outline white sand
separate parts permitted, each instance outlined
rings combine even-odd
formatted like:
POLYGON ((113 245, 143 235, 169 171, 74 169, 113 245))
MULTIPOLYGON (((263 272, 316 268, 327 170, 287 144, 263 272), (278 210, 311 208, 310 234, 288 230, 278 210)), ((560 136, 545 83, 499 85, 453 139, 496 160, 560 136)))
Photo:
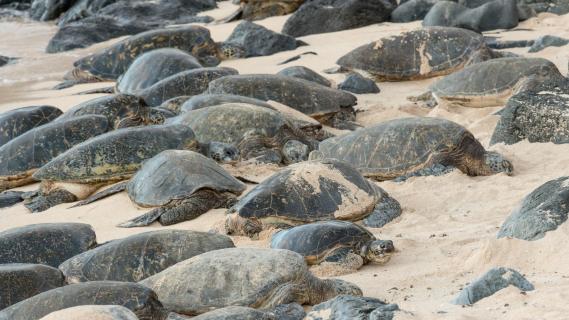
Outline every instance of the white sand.
MULTIPOLYGON (((393 239, 398 251, 385 266, 366 266, 357 273, 341 277, 361 286, 365 294, 398 304, 407 313, 399 313, 397 319, 569 319, 569 248, 564 247, 569 241, 569 225, 565 225, 538 241, 530 242, 507 239, 494 239, 499 226, 524 196, 546 181, 568 174, 569 145, 537 144, 524 142, 511 146, 497 145, 490 149, 504 153, 515 165, 515 176, 500 175, 473 178, 457 172, 440 177, 413 178, 404 183, 387 182, 379 184, 401 202, 404 210, 402 217, 382 229, 372 230, 379 238, 393 239), (537 289, 524 295, 514 288, 509 288, 470 307, 462 307, 449 304, 460 288, 494 266, 512 267, 525 274, 537 289)), ((72 94, 91 88, 109 86, 105 84, 83 85, 61 91, 50 90, 71 67, 74 60, 106 46, 115 40, 85 49, 50 55, 42 52, 56 29, 53 24, 0 22, 0 54, 23 57, 18 63, 0 68, 0 112, 27 105, 51 104, 65 110, 97 95, 81 96, 72 94)), ((337 58, 358 46, 383 37, 419 27, 420 22, 405 24, 386 23, 347 31, 302 37, 310 45, 271 56, 224 62, 224 66, 236 67, 241 73, 274 73, 287 66, 303 65, 318 71, 334 66, 337 58), (308 55, 285 66, 276 66, 280 62, 305 51, 316 51, 318 56, 308 55)), ((487 146, 498 117, 491 115, 500 108, 477 109, 427 110, 405 100, 406 96, 422 93, 433 80, 380 84, 381 94, 359 96, 359 122, 368 125, 390 119, 415 115, 427 115, 447 118, 466 126, 487 146)), ((124 193, 85 207, 68 210, 69 204, 61 205, 43 213, 29 214, 21 204, 0 212, 0 230, 34 223, 51 222, 84 222, 94 226, 100 242, 162 227, 156 224, 146 228, 122 229, 114 225, 145 212, 136 208, 124 193)), ((523 31, 489 32, 506 40, 531 39, 548 34, 569 38, 569 16, 543 14, 521 24, 518 29, 532 29, 523 31)), ((182 223, 170 228, 207 230, 223 218, 224 210, 214 210, 193 221, 182 223)), ((567 74, 567 47, 552 47, 527 56, 538 56, 551 59, 564 74, 567 74)), ((223 40, 230 34, 236 23, 209 26, 216 41, 223 40)), ((259 23, 279 32, 287 17, 274 17, 259 23)), ((209 14, 220 18, 234 10, 228 2, 222 2, 222 8, 209 14)), ((235 241, 241 246, 264 246, 240 237, 235 241)), ((267 176, 272 168, 260 168, 259 175, 267 176)), ((249 178, 255 175, 254 171, 240 168, 249 178)), ((325 76, 338 83, 343 75, 325 76)), ((526 48, 511 50, 517 53, 525 53, 526 48)), ((37 186, 27 186, 24 190, 31 190, 37 186)))

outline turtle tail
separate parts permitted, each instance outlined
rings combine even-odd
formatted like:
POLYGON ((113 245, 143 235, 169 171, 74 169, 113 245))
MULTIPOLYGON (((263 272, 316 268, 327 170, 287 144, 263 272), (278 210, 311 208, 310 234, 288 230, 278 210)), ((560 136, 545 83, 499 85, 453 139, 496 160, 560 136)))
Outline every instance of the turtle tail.
POLYGON ((86 199, 81 201, 70 207, 71 208, 82 206, 92 203, 110 196, 121 192, 125 190, 128 183, 128 181, 124 181, 114 185, 113 186, 95 194, 94 194, 86 199))

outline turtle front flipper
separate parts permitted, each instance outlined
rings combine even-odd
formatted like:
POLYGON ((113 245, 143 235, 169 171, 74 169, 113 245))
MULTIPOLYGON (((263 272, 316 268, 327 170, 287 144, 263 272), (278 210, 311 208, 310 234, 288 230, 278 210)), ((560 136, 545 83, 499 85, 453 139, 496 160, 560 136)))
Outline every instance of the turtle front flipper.
POLYGON ((140 216, 117 225, 117 227, 127 228, 147 226, 158 220, 164 212, 166 208, 156 208, 140 216))
POLYGON ((62 189, 57 189, 45 194, 41 191, 33 193, 28 193, 23 195, 24 199, 24 206, 32 212, 41 212, 47 210, 52 207, 60 204, 65 203, 74 202, 78 200, 76 196, 70 192, 66 190, 62 189))
POLYGON ((370 182, 375 189, 378 195, 378 201, 372 213, 363 220, 363 224, 368 227, 378 228, 382 227, 396 218, 400 216, 402 211, 400 203, 386 192, 372 182, 370 182))
POLYGON ((124 182, 119 183, 112 186, 87 198, 87 199, 80 201, 74 205, 69 208, 72 208, 82 206, 89 204, 108 197, 115 194, 119 193, 125 190, 128 183, 128 181, 124 181, 124 182))

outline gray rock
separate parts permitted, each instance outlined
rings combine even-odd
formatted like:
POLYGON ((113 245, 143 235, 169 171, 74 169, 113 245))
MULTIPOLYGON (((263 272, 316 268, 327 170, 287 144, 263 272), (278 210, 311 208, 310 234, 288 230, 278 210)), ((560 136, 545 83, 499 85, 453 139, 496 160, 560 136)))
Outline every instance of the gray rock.
POLYGON ((11 191, 5 191, 1 193, 0 194, 0 208, 10 207, 11 206, 24 200, 22 197, 23 192, 21 191, 13 191, 9 190, 11 191))
POLYGON ((423 21, 423 26, 443 26, 458 27, 468 29, 479 32, 497 29, 508 29, 516 27, 519 22, 519 18, 516 0, 494 0, 483 5, 472 9, 457 3, 446 1, 441 1, 436 3, 425 17, 423 21))
POLYGON ((307 314, 305 320, 378 320, 392 320, 394 316, 394 312, 398 311, 399 307, 395 304, 388 304, 376 298, 351 296, 352 295, 340 295, 333 299, 319 304, 313 307, 312 311, 307 314))
POLYGON ((307 45, 304 42, 297 40, 293 37, 277 33, 257 24, 247 21, 242 21, 234 30, 233 32, 225 42, 239 46, 245 50, 245 57, 266 56, 283 51, 293 50, 302 45, 307 45))
POLYGON ((546 35, 546 36, 539 37, 533 44, 529 50, 529 52, 538 52, 546 48, 551 46, 560 47, 569 44, 569 40, 559 37, 550 35, 546 35))
POLYGON ((282 70, 277 73, 277 74, 286 76, 299 78, 310 81, 318 83, 325 86, 330 87, 331 85, 330 81, 325 78, 314 71, 306 67, 302 66, 292 66, 294 67, 289 67, 282 70))
POLYGON ((534 286, 521 275, 518 271, 508 268, 498 267, 490 269, 490 270, 480 278, 474 281, 460 292, 451 303, 459 305, 471 305, 482 299, 492 295, 498 291, 506 288, 511 285, 516 287, 523 291, 530 291, 534 290, 534 286))
POLYGON ((569 143, 569 94, 569 84, 557 84, 549 82, 542 85, 531 91, 524 91, 510 98, 505 108, 498 113, 501 117, 496 127, 491 139, 490 144, 502 143, 509 144, 513 144, 521 141, 525 139, 532 143, 543 143, 552 142, 556 144, 569 143))
POLYGON ((555 180, 549 181, 542 185, 525 197, 520 207, 516 208, 512 213, 505 221, 497 234, 497 238, 510 237, 531 241, 540 239, 544 237, 546 232, 551 231, 556 229, 567 220, 569 211, 569 177, 562 177, 555 180))
POLYGON ((351 92, 357 94, 379 93, 380 89, 374 81, 370 79, 366 78, 361 75, 357 73, 349 73, 343 82, 338 85, 338 89, 351 92))
POLYGON ((391 21, 401 23, 405 22, 409 22, 423 19, 431 9, 439 0, 409 0, 404 3, 399 5, 391 14, 391 21))
POLYGON ((57 18, 74 4, 77 0, 34 0, 32 4, 29 12, 32 19, 42 21, 47 21, 52 20, 57 18))
POLYGON ((361 27, 372 24, 384 22, 389 20, 391 12, 396 8, 397 4, 395 0, 315 0, 306 3, 299 8, 286 22, 283 28, 283 33, 296 37, 321 33, 333 32, 361 27))

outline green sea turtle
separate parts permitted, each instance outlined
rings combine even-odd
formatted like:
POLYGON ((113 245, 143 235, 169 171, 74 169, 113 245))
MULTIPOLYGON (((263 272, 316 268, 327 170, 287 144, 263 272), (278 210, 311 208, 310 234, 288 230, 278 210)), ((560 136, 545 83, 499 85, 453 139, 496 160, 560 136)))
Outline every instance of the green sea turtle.
POLYGON ((60 270, 56 268, 39 264, 0 264, 0 282, 2 285, 0 288, 0 310, 45 291, 60 287, 64 285, 64 278, 60 270))
POLYGON ((202 67, 198 60, 191 55, 181 50, 172 48, 164 48, 150 51, 141 55, 133 61, 124 74, 118 79, 116 88, 118 92, 135 94, 138 91, 151 86, 161 80, 180 72, 202 67))
POLYGON ((165 314, 165 310, 153 291, 145 286, 135 283, 108 281, 94 281, 85 283, 73 284, 47 291, 20 302, 0 311, 0 320, 38 320, 51 313, 60 310, 77 306, 86 305, 117 305, 126 307, 135 313, 140 320, 147 320, 162 319, 165 314))
POLYGON ((461 69, 469 64, 490 59, 499 55, 486 46, 483 35, 466 29, 447 27, 427 27, 384 38, 374 42, 358 47, 340 58, 337 63, 342 69, 354 71, 365 74, 377 81, 400 81, 422 79, 446 75, 461 69))
POLYGON ((564 81, 563 77, 555 65, 551 61, 541 58, 534 58, 515 57, 496 59, 475 64, 445 77, 431 85, 430 89, 432 94, 439 104, 468 107, 486 107, 503 106, 511 96, 517 93, 531 89, 547 80, 564 81))
POLYGON ((200 141, 217 141, 237 145, 242 159, 256 158, 262 162, 291 163, 306 160, 310 149, 314 149, 316 143, 299 130, 282 114, 272 109, 241 103, 229 103, 190 111, 168 121, 168 123, 184 124, 192 128, 200 141), (298 141, 300 145, 292 141, 298 141))
POLYGON ((313 161, 303 162, 289 166, 266 179, 241 198, 238 203, 229 210, 225 222, 225 231, 229 234, 253 236, 265 229, 272 227, 290 227, 320 221, 338 220, 357 221, 364 219, 364 223, 378 228, 401 214, 401 208, 399 203, 380 188, 366 179, 355 169, 348 164, 334 159, 326 159, 321 161, 313 161))
POLYGON ((102 186, 128 179, 140 168, 143 162, 153 157, 162 151, 170 149, 187 150, 199 150, 205 154, 223 161, 233 161, 237 152, 233 146, 215 142, 201 144, 197 141, 194 133, 188 126, 180 125, 154 125, 116 130, 87 141, 67 151, 51 161, 34 173, 33 179, 41 181, 40 189, 28 195, 24 203, 32 212, 42 211, 60 203, 77 201, 85 198, 102 186))
POLYGON ((31 106, 29 107, 18 108, 0 114, 0 146, 4 145, 4 144, 28 131, 40 126, 48 123, 60 116, 63 112, 57 108, 50 106, 31 106))
POLYGON ((79 306, 68 308, 53 312, 42 318, 39 320, 76 320, 80 319, 99 320, 139 320, 135 313, 122 306, 114 305, 82 305, 84 306, 79 306))
POLYGON ((229 22, 240 19, 249 20, 259 20, 274 16, 280 16, 289 14, 297 10, 306 0, 238 0, 239 9, 221 21, 225 22, 229 22))
POLYGON ((90 249, 96 246, 96 236, 94 231, 90 225, 78 223, 53 223, 51 224, 35 224, 6 230, 0 233, 0 264, 21 263, 42 264, 54 267, 58 266, 64 261, 74 256, 90 249))
POLYGON ((221 235, 200 232, 181 230, 159 230, 134 235, 121 239, 111 241, 95 248, 77 255, 62 263, 58 268, 63 271, 67 283, 108 280, 130 282, 137 282, 155 274, 179 262, 208 251, 226 248, 235 246, 229 237, 221 235))
POLYGON ((107 132, 110 127, 106 117, 95 115, 88 115, 61 121, 52 122, 28 131, 0 147, 0 191, 32 183, 36 180, 31 175, 37 170, 62 153, 76 145, 91 138, 107 132))
POLYGON ((160 124, 164 122, 164 118, 161 113, 150 107, 140 98, 136 96, 128 94, 115 94, 94 99, 84 102, 72 108, 59 117, 56 121, 63 121, 80 116, 93 114, 105 116, 112 128, 116 129, 128 127, 155 124, 160 124))
POLYGON ((149 51, 162 48, 172 48, 179 49, 190 54, 199 60, 203 66, 213 66, 219 64, 220 60, 227 58, 226 54, 238 54, 237 50, 229 44, 218 44, 212 40, 209 30, 203 27, 193 25, 181 27, 151 30, 130 37, 98 52, 78 60, 74 64, 74 68, 63 77, 66 81, 57 88, 64 88, 79 83, 105 81, 113 81, 126 72, 129 67, 138 56, 149 51))
POLYGON ((425 117, 416 117, 392 120, 384 122, 344 135, 328 139, 320 143, 319 150, 311 153, 310 158, 314 159, 332 157, 350 163, 355 167, 365 176, 380 180, 388 180, 414 173, 418 173, 438 165, 445 167, 452 166, 471 176, 484 175, 491 175, 503 172, 509 175, 513 172, 513 165, 501 155, 492 151, 486 151, 482 145, 467 129, 456 123, 445 119, 425 117))
POLYGON ((366 263, 371 262, 383 265, 389 261, 394 250, 393 242, 389 240, 377 240, 373 234, 363 227, 349 221, 325 221, 298 226, 279 232, 272 237, 271 248, 290 250, 301 254, 309 265, 315 265, 319 264, 337 267, 339 272, 354 272, 366 263))
POLYGON ((154 107, 161 105, 164 101, 181 96, 191 96, 200 94, 207 90, 209 83, 216 79, 231 75, 235 75, 238 73, 235 69, 224 67, 214 68, 201 68, 180 72, 164 79, 145 89, 138 92, 137 95, 143 98, 146 103, 154 107))
POLYGON ((355 129, 355 113, 353 106, 357 104, 357 99, 353 94, 323 86, 317 83, 297 78, 279 75, 261 74, 253 74, 251 75, 236 75, 224 77, 211 82, 208 89, 209 94, 230 94, 246 96, 266 101, 272 100, 283 104, 312 117, 325 124, 342 129, 355 129))
POLYGON ((188 315, 196 315, 229 306, 241 306, 259 309, 271 309, 284 303, 316 304, 342 294, 362 295, 361 289, 351 283, 337 279, 320 279, 311 274, 302 256, 294 252, 286 250, 250 248, 230 248, 207 252, 179 263, 138 283, 153 289, 166 308, 175 312, 188 315))

